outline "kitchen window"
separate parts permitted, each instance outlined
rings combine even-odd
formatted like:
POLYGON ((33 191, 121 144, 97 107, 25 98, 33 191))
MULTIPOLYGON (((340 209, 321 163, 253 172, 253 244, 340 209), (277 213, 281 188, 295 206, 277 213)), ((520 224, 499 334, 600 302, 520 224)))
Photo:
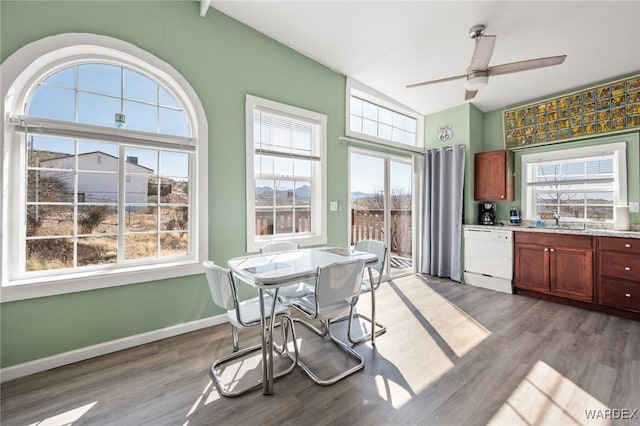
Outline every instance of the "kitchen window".
POLYGON ((326 129, 327 119, 325 115, 269 100, 247 95, 246 101, 247 153, 247 252, 256 251, 267 242, 281 240, 294 241, 301 245, 316 245, 326 243, 326 219, 324 207, 326 203, 326 129))
POLYGON ((521 161, 523 174, 522 185, 522 200, 523 220, 535 220, 538 216, 542 219, 553 219, 553 214, 558 214, 562 222, 591 223, 612 223, 615 219, 614 214, 615 206, 627 204, 626 174, 626 142, 608 144, 533 154, 522 155, 521 161))
POLYGON ((104 36, 66 34, 41 40, 18 51, 3 64, 3 96, 8 107, 6 113, 4 155, 10 160, 2 177, 8 188, 3 200, 2 222, 7 232, 2 241, 2 300, 15 300, 201 273, 201 262, 208 257, 206 246, 206 121, 201 105, 184 79, 165 63, 126 43, 104 36))

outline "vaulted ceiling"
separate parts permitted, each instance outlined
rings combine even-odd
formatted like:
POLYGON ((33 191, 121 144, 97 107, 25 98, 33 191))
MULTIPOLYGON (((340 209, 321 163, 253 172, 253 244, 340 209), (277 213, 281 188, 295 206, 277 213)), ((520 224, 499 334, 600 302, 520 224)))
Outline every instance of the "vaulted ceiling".
POLYGON ((342 74, 349 76, 423 114, 429 114, 468 102, 472 103, 482 111, 491 111, 640 70, 640 1, 399 1, 377 1, 355 0, 338 1, 202 0, 203 13, 212 7, 342 74), (407 88, 407 84, 464 74, 471 61, 475 42, 469 36, 469 29, 476 24, 486 24, 486 33, 498 36, 489 66, 535 58, 567 54, 563 65, 491 77, 488 84, 469 102, 464 99, 465 80, 461 79, 414 88, 407 88))

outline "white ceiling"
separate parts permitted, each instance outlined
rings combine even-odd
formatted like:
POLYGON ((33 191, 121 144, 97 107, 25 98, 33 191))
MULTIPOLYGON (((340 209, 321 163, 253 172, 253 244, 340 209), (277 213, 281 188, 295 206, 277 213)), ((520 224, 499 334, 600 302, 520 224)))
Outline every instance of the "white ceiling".
POLYGON ((370 1, 360 0, 330 1, 212 0, 212 7, 344 75, 349 76, 425 115, 464 103, 464 79, 410 89, 406 88, 406 84, 464 74, 473 53, 474 43, 468 36, 470 27, 476 24, 486 24, 486 34, 496 34, 497 39, 490 66, 534 58, 567 54, 564 64, 547 68, 491 77, 489 83, 471 102, 482 111, 491 111, 640 70, 640 0, 624 1, 471 1, 370 1))

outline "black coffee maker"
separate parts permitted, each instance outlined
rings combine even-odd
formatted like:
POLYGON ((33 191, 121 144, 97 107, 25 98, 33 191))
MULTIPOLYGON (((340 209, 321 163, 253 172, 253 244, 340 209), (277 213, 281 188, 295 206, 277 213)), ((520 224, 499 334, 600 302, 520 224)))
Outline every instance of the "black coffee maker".
POLYGON ((495 217, 495 203, 480 203, 479 219, 479 223, 483 225, 494 225, 495 217))

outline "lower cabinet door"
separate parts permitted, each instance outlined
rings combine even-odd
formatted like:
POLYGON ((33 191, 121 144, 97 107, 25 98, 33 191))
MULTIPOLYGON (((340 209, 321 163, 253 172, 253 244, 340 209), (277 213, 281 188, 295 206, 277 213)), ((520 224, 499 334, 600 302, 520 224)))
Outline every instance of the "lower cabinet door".
POLYGON ((550 289, 551 293, 557 295, 579 300, 590 301, 594 300, 593 250, 587 249, 573 249, 561 247, 559 248, 550 248, 550 289))
POLYGON ((514 269, 514 285, 519 288, 544 292, 549 293, 549 252, 546 247, 532 244, 515 244, 514 269))

